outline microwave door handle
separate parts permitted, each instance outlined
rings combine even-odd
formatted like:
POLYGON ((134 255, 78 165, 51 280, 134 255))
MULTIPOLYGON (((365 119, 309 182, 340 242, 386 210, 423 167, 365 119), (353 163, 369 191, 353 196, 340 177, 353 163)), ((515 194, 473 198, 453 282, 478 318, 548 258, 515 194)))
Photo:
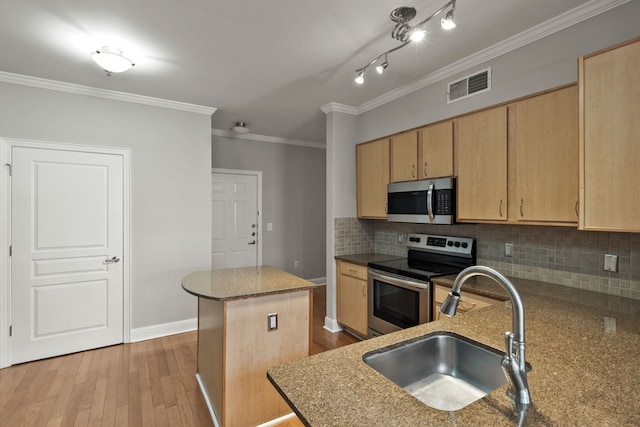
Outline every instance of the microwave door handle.
POLYGON ((427 195, 427 209, 429 218, 432 223, 434 222, 433 205, 433 194, 434 184, 430 183, 428 188, 427 195))

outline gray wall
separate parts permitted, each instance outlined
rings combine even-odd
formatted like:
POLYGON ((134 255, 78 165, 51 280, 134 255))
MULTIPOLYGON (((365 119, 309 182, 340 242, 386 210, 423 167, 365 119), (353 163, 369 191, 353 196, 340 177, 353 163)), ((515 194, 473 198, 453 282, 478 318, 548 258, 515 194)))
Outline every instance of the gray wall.
POLYGON ((131 328, 137 328, 191 319, 197 316, 196 298, 183 291, 180 285, 181 278, 192 271, 210 268, 211 236, 210 213, 210 116, 93 97, 9 84, 0 83, 0 136, 55 142, 126 148, 131 149, 131 247, 131 328))
POLYGON ((326 191, 325 178, 326 150, 287 144, 212 136, 212 168, 218 168, 262 171, 263 187, 263 242, 263 264, 271 265, 304 278, 313 279, 325 277, 325 257, 326 253, 325 226, 325 211, 326 191), (266 223, 273 223, 273 231, 266 231, 266 223), (299 260, 299 268, 294 269, 295 260, 299 260))

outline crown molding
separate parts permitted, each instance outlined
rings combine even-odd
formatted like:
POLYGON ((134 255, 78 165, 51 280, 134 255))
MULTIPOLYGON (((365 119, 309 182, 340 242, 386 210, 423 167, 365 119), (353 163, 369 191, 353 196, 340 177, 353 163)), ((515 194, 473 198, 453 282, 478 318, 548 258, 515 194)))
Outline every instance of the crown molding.
POLYGON ((402 86, 364 103, 358 106, 355 114, 358 115, 371 110, 452 76, 541 39, 624 4, 632 0, 593 0, 583 5, 577 7, 494 45, 424 76, 417 80, 402 86))
POLYGON ((283 144, 307 147, 311 148, 326 149, 326 145, 325 144, 308 141, 282 138, 264 135, 253 134, 249 133, 245 134, 238 134, 228 130, 216 129, 212 128, 210 133, 214 136, 218 136, 230 138, 265 142, 283 144))
POLYGON ((321 107, 321 111, 326 114, 333 113, 331 112, 336 112, 354 115, 358 115, 358 109, 355 107, 347 105, 334 102, 330 102, 321 107))
POLYGON ((181 102, 116 91, 69 83, 0 71, 0 82, 32 87, 101 98, 159 107, 208 115, 212 115, 218 108, 197 105, 181 102))

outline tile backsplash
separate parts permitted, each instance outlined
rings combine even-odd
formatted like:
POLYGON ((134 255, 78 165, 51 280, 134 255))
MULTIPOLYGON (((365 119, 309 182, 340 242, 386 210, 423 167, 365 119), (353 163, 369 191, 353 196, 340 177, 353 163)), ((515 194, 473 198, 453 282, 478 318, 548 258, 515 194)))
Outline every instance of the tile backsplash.
POLYGON ((335 218, 334 222, 335 244, 335 255, 374 252, 405 256, 407 233, 440 234, 475 238, 477 243, 477 263, 491 267, 509 276, 546 282, 608 294, 640 299, 640 234, 626 233, 579 231, 575 229, 562 227, 474 224, 460 224, 446 226, 394 223, 378 220, 359 220, 355 218, 335 218), (605 253, 618 255, 618 272, 614 273, 603 270, 605 253), (513 243, 513 257, 504 257, 504 243, 513 243))

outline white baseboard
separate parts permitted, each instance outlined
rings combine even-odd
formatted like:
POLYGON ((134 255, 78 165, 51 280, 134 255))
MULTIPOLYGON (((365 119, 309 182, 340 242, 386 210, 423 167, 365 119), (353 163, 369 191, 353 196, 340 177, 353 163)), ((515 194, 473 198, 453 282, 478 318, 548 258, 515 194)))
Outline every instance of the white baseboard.
POLYGON ((212 405, 203 383, 198 373, 196 373, 196 379, 206 403, 213 421, 215 427, 220 427, 220 425, 212 405))
POLYGON ((322 278, 309 279, 305 279, 307 280, 314 283, 314 284, 319 285, 325 285, 326 283, 326 277, 320 277, 322 278))
POLYGON ((257 426, 258 427, 269 427, 276 426, 282 422, 283 422, 289 419, 296 417, 295 413, 290 413, 288 414, 273 420, 264 423, 257 426))
POLYGON ((338 323, 336 319, 325 317, 324 329, 328 330, 329 332, 334 333, 339 332, 343 330, 338 323))
POLYGON ((132 329, 130 336, 131 342, 137 342, 187 332, 197 330, 198 323, 197 318, 190 319, 174 322, 132 329))

